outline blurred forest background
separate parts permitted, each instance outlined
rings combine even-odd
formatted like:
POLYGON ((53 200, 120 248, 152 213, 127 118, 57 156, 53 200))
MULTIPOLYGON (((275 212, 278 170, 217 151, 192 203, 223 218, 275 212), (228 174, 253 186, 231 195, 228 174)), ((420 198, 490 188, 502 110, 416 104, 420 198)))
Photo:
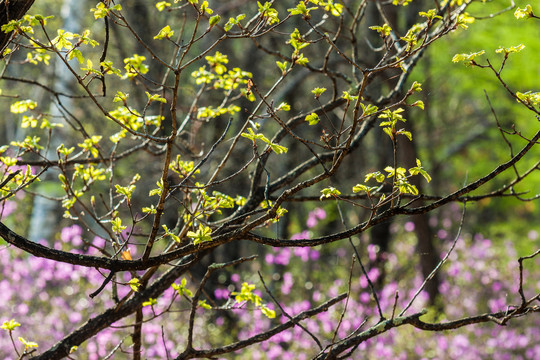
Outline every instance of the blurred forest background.
MULTIPOLYGON (((510 56, 503 73, 505 84, 517 91, 539 91, 540 67, 540 21, 516 21, 511 1, 474 1, 466 10, 475 21, 438 40, 425 51, 410 74, 404 89, 408 89, 415 80, 423 85, 418 97, 425 105, 425 110, 407 108, 407 129, 413 133, 414 142, 403 142, 400 162, 413 166, 417 157, 433 179, 429 184, 419 180, 416 184, 423 193, 435 196, 447 194, 488 173, 510 157, 509 142, 514 152, 526 143, 516 136, 503 140, 496 118, 505 130, 514 127, 529 139, 538 129, 538 122, 530 112, 510 96, 491 71, 452 62, 454 54, 486 51, 484 57, 499 65, 501 58, 495 49, 525 44, 525 50, 510 56)), ((35 128, 21 126, 22 115, 10 113, 10 106, 17 100, 34 99, 50 122, 64 123, 64 127, 55 129, 50 141, 50 155, 61 142, 70 147, 84 140, 80 133, 71 131, 80 120, 88 134, 115 134, 119 128, 96 110, 58 58, 45 59, 51 64, 45 68, 37 59, 26 58, 26 51, 18 51, 10 60, 11 64, 2 73, 0 103, 0 144, 9 144, 34 134, 35 128), (51 91, 75 96, 53 96, 51 91)), ((538 170, 514 188, 521 198, 501 196, 470 203, 461 232, 471 247, 480 246, 480 239, 490 239, 495 253, 501 256, 500 265, 537 251, 540 245, 540 209, 538 201, 523 201, 540 194, 540 174, 538 170), (512 242, 515 253, 508 252, 507 242, 512 242)), ((406 273, 429 274, 458 232, 461 208, 453 204, 425 215, 398 218, 371 229, 353 241, 376 254, 403 254, 403 244, 412 245, 411 264, 400 267, 406 273)), ((62 230, 78 223, 83 230, 78 236, 94 237, 86 230, 93 226, 91 218, 84 223, 64 219, 60 198, 63 194, 57 172, 32 185, 12 203, 8 216, 0 215, 0 219, 14 231, 32 240, 53 244, 66 235, 62 230)), ((268 237, 290 238, 309 230, 312 237, 330 234, 342 226, 339 210, 348 225, 359 223, 367 212, 346 204, 338 210, 333 200, 317 202, 291 202, 286 204, 288 214, 261 232, 268 237)), ((256 86, 262 90, 272 85, 279 71, 269 51, 289 53, 288 34, 258 40, 242 39, 222 43, 214 49, 228 56, 228 68, 238 67, 252 73, 256 86)), ((170 43, 153 40, 165 24, 181 24, 187 34, 194 23, 184 20, 189 13, 156 10, 157 1, 131 0, 119 2, 128 21, 145 43, 151 44, 156 56, 168 57, 170 43)), ((89 9, 96 6, 95 1, 69 0, 37 0, 29 13, 55 16, 47 22, 50 29, 62 28, 75 33, 90 29, 92 37, 102 45, 105 41, 104 24, 89 15, 89 9)), ((325 185, 351 189, 369 171, 382 168, 392 160, 391 143, 380 131, 371 131, 354 157, 346 159, 344 170, 325 185)), ((119 182, 128 183, 136 170, 144 175, 131 202, 144 204, 162 173, 158 149, 150 147, 116 166, 115 177, 119 182)), ((324 84, 309 71, 297 68, 272 96, 274 104, 285 102, 291 106, 290 118, 316 105, 311 90, 316 87, 332 87, 332 83, 324 84)), ((110 22, 107 58, 118 64, 134 54, 146 55, 147 79, 163 79, 168 71, 155 60, 127 29, 110 22)), ((203 122, 189 122, 179 136, 178 147, 183 159, 197 162, 221 136, 227 124, 227 113, 212 127, 203 122)), ((242 242, 237 249, 214 253, 207 263, 258 253, 267 263, 247 265, 240 271, 241 277, 255 281, 257 275, 246 275, 255 270, 271 268, 274 280, 284 282, 284 265, 279 262, 280 251, 273 252, 253 243, 242 242)), ((348 266, 336 266, 331 272, 310 263, 290 262, 296 267, 286 269, 304 289, 292 295, 290 300, 298 301, 309 295, 314 283, 332 278, 347 278, 348 266), (319 278, 308 278, 309 271, 319 278)), ((185 72, 180 91, 179 120, 192 111, 190 99, 197 99, 208 107, 220 99, 219 95, 202 93, 190 74, 205 63, 202 59, 185 72)), ((106 87, 107 97, 119 91, 130 94, 129 103, 144 104, 157 85, 148 80, 135 79, 129 83, 109 77, 106 87)), ((407 29, 418 20, 417 14, 433 2, 416 0, 405 7, 388 7, 388 13, 398 29, 407 29)), ((374 50, 383 43, 377 33, 364 27, 356 35, 364 41, 365 53, 355 54, 362 64, 374 64, 377 60, 374 50)), ((255 6, 251 0, 212 1, 212 9, 225 20, 255 6)), ((299 145, 290 142, 288 156, 267 165, 272 175, 293 166, 299 145)), ((249 178, 214 186, 218 192, 248 196, 249 178)), ((374 98, 394 87, 401 71, 391 71, 371 89, 374 98)), ((253 106, 245 97, 236 102, 242 110, 233 115, 232 130, 238 132, 253 106)), ((322 259, 336 265, 349 263, 336 255, 343 244, 333 244, 318 250, 322 259)), ((512 180, 514 174, 511 168, 477 192, 484 194, 497 189, 512 180)), ((427 288, 430 306, 443 308, 436 300, 443 280, 439 279, 427 288)), ((179 210, 171 206, 165 209, 163 222, 171 229, 177 224, 179 210)), ((534 165, 540 157, 540 148, 535 148, 518 166, 521 171, 534 165)), ((380 264, 389 258, 362 252, 374 268, 379 267, 383 273, 393 270, 380 264)), ((103 48, 87 46, 85 56, 93 58, 97 69, 103 48)), ((231 273, 216 278, 210 288, 228 288, 231 273)), ((215 39, 210 35, 193 44, 195 53, 208 47, 215 39)), ((151 115, 165 115, 164 106, 156 102, 144 110, 151 115)), ((381 25, 374 9, 368 6, 367 26, 381 25)), ((117 155, 135 146, 137 141, 126 140, 114 150, 117 155)), ((308 30, 299 17, 287 23, 286 27, 308 30)), ((234 158, 236 164, 245 164, 251 155, 251 147, 245 142, 245 158, 234 158)), ((149 224, 140 223, 132 230, 134 234, 149 232, 149 224)), ((292 5, 285 1, 276 1, 274 5, 282 14, 292 5)), ((312 61, 323 58, 325 54, 311 53, 309 46, 304 52, 312 61)), ((330 58, 331 65, 339 72, 349 66, 330 58)), ((301 195, 317 199, 321 194, 311 189, 301 195)), ((104 90, 97 79, 90 86, 97 92, 104 90)), ((216 168, 218 160, 210 159, 208 169, 216 168)), ((538 275, 538 261, 529 271, 538 275)), ((515 1, 515 6, 524 7, 528 1, 515 1)), ((323 104, 333 94, 321 95, 323 104)), ((531 327, 539 324, 538 317, 533 318, 531 327)), ((260 119, 264 127, 276 126, 260 119)), ((119 105, 109 102, 109 111, 119 105)), ((234 174, 233 168, 227 169, 225 175, 234 174)), ((98 187, 94 193, 110 190, 98 187)), ((105 237, 96 226, 95 233, 105 237)), ((219 156, 225 148, 215 150, 219 156)), ((337 44, 348 39, 336 39, 337 44)))
MULTIPOLYGON (((473 2, 467 10, 476 20, 467 31, 460 29, 438 41, 426 51, 410 76, 411 81, 423 83, 422 99, 426 105, 426 111, 411 110, 417 148, 424 152, 419 154, 434 180, 425 191, 435 195, 459 186, 467 179, 474 179, 490 170, 507 155, 508 147, 501 138, 490 105, 506 127, 516 126, 526 136, 534 132, 535 127, 525 109, 509 97, 496 78, 482 69, 466 67, 450 62, 454 54, 473 52, 484 49, 488 52, 503 46, 526 45, 526 50, 511 57, 504 71, 504 79, 513 89, 535 89, 540 68, 537 58, 540 51, 539 33, 540 27, 535 21, 515 21, 512 11, 505 11, 511 2, 501 1, 473 2)), ((525 239, 531 230, 540 231, 537 221, 539 209, 535 202, 520 203, 516 198, 498 198, 477 204, 472 218, 464 225, 472 232, 480 231, 490 237, 524 239, 516 242, 526 252, 534 249, 535 243, 525 239)), ((30 64, 8 68, 3 81, 2 112, 8 115, 10 106, 16 98, 27 92, 27 84, 9 80, 22 77, 59 91, 77 92, 76 85, 54 57, 47 69, 30 64)), ((62 27, 73 32, 88 29, 102 37, 102 25, 85 14, 94 3, 81 1, 59 1, 41 0, 33 5, 31 13, 56 15, 50 20, 51 28, 62 27)), ((268 57, 248 39, 222 44, 218 50, 227 55, 230 63, 252 73, 262 85, 266 74, 276 75, 274 60, 268 57)), ((161 43, 151 40, 173 13, 159 12, 159 22, 152 20, 154 3, 134 0, 122 4, 140 36, 157 48, 161 43)), ((298 114, 306 101, 312 102, 310 90, 314 87, 307 75, 300 70, 275 97, 275 102, 286 100, 298 114)), ((123 30, 111 25, 111 41, 108 55, 111 59, 128 57, 132 52, 143 54, 144 50, 131 36, 122 36, 123 30)), ((90 132, 108 126, 105 120, 85 105, 85 100, 62 99, 66 108, 82 119, 90 132)), ((20 127, 15 116, 5 116, 0 119, 0 139, 3 144, 24 139, 32 130, 20 127)), ((33 196, 28 196, 20 205, 17 217, 10 222, 20 234, 29 234, 33 196)), ((366 147, 365 158, 355 159, 350 175, 365 173, 380 161, 380 154, 369 150, 380 139, 373 139, 366 147)), ((199 153, 203 144, 209 146, 221 133, 210 134, 207 129, 204 133, 194 133, 184 139, 186 148, 194 155, 199 153)), ((50 93, 36 85, 28 96, 36 100, 41 107, 49 106, 52 116, 60 116, 50 93)), ((223 18, 237 14, 248 2, 239 0, 214 5, 223 18)), ((298 211, 291 211, 289 233, 299 229, 298 221, 307 215, 301 205, 291 205, 298 207, 298 211)), ((540 180, 536 174, 518 187, 516 191, 526 190, 534 192, 540 180)), ((405 13, 416 14, 415 9, 424 7, 423 1, 416 1, 395 15, 407 21, 405 13)), ((135 83, 132 89, 123 91, 140 100, 145 100, 144 88, 135 83)), ((183 93, 193 96, 198 88, 186 75, 186 81, 182 83, 183 93)), ((152 59, 148 59, 150 78, 161 78, 162 67, 152 65, 152 59)), ((154 163, 150 157, 132 160, 150 172, 154 163)), ((503 175, 492 185, 494 189, 508 179, 503 175)), ((109 93, 117 92, 114 83, 107 88, 109 93)), ((515 1, 516 6, 524 6, 526 1, 515 1)), ((286 47, 285 41, 272 45, 286 47)), ((54 211, 55 216, 61 216, 62 211, 54 211)), ((96 58, 102 50, 95 48, 96 58)), ((35 186, 52 186, 52 184, 36 184, 35 186)), ((246 184, 237 184, 240 190, 246 184)), ((489 58, 497 59, 493 52, 489 58)))

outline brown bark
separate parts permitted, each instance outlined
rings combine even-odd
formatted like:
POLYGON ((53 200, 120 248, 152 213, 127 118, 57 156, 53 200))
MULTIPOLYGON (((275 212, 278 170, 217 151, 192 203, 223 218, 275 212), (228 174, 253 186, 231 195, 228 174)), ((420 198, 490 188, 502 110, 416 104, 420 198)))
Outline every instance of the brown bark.
MULTIPOLYGON (((33 4, 35 0, 0 0, 0 26, 8 23, 12 20, 17 20, 23 17, 33 4)), ((7 46, 12 36, 12 32, 6 33, 0 30, 0 54, 2 54, 4 50, 7 46)))
MULTIPOLYGON (((420 260, 420 265, 423 277, 426 279, 437 265, 440 260, 438 252, 434 243, 435 237, 429 223, 428 214, 419 214, 412 216, 412 220, 415 226, 415 232, 417 239, 417 250, 420 260)), ((407 169, 416 166, 416 159, 419 158, 414 140, 409 141, 403 138, 400 143, 403 163, 407 169)), ((432 280, 428 282, 425 289, 429 296, 430 303, 434 304, 439 293, 438 289, 440 281, 437 273, 432 280)), ((425 183, 424 179, 420 176, 413 176, 410 180, 411 184, 417 187, 422 194, 422 188, 425 183)), ((408 119, 404 128, 414 134, 412 119, 408 119)), ((421 206, 425 204, 419 200, 414 203, 414 206, 421 206)))

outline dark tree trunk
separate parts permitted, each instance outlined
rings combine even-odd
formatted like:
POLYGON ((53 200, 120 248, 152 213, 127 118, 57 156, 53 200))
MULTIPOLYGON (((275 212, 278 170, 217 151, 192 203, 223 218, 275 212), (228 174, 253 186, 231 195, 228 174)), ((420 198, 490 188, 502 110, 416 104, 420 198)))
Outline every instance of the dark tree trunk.
MULTIPOLYGON (((436 266, 439 260, 439 255, 434 243, 434 236, 428 222, 428 217, 425 215, 417 215, 412 218, 415 225, 415 233, 417 237, 417 248, 420 258, 420 267, 424 278, 427 278, 431 272, 436 266)), ((378 225, 372 228, 371 233, 371 242, 379 247, 380 253, 380 257, 374 263, 381 268, 381 275, 377 281, 382 284, 384 281, 384 266, 380 265, 385 261, 385 254, 389 249, 391 238, 390 227, 391 221, 378 225)), ((400 30, 403 33, 415 23, 416 15, 420 9, 418 2, 409 7, 409 12, 398 14, 395 6, 383 6, 386 17, 390 22, 391 27, 395 29, 400 27, 400 22, 404 21, 405 28, 400 30), (406 17, 400 19, 400 15, 406 17)), ((399 148, 397 152, 403 156, 399 162, 407 168, 416 166, 417 151, 414 142, 410 142, 403 137, 399 142, 399 148)), ((426 290, 429 296, 431 304, 434 304, 438 295, 439 278, 436 273, 433 278, 426 286, 426 290)), ((393 159, 392 151, 388 151, 386 147, 379 151, 379 168, 383 168, 387 165, 392 163, 393 159)), ((419 176, 411 177, 411 184, 415 185, 420 191, 423 179, 419 176)), ((395 82, 398 78, 390 73, 386 85, 390 87, 395 86, 395 82)), ((410 131, 414 134, 412 121, 409 119, 405 124, 406 130, 410 131)), ((371 9, 373 18, 379 17, 374 5, 371 9)), ((381 133, 379 136, 386 139, 386 135, 381 133)), ((414 205, 421 206, 420 201, 414 205)), ((406 119, 408 115, 404 115, 406 119)), ((388 191, 392 189, 384 189, 388 191)))
MULTIPOLYGON (((415 227, 415 232, 417 239, 417 251, 419 255, 421 271, 425 280, 440 261, 439 254, 434 243, 435 237, 429 223, 427 214, 422 214, 411 217, 415 227)), ((400 144, 402 151, 403 163, 406 169, 416 166, 416 159, 419 158, 414 141, 414 134, 413 123, 414 119, 408 119, 408 111, 407 115, 403 115, 409 120, 405 123, 406 130, 413 133, 413 141, 402 140, 400 144)), ((439 291, 438 289, 440 281, 437 272, 428 284, 425 289, 429 296, 430 304, 435 304, 439 291)), ((410 180, 411 184, 417 187, 422 194, 422 188, 425 182, 422 176, 413 176, 410 180)), ((419 200, 414 203, 414 206, 423 206, 422 201, 419 200)))
MULTIPOLYGON (((12 20, 17 20, 23 17, 33 4, 35 0, 0 0, 0 26, 6 24, 12 20)), ((11 39, 12 33, 5 33, 2 31, 0 31, 0 55, 1 55, 11 39)))

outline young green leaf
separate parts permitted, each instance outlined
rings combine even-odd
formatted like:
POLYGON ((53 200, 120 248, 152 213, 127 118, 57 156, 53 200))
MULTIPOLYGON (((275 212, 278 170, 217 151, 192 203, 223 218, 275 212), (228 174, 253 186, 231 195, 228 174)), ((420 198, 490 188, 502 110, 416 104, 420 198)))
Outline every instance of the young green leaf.
POLYGON ((131 288, 134 292, 138 292, 141 285, 139 279, 137 278, 132 278, 128 283, 131 288))
POLYGON ((208 242, 212 241, 212 239, 211 235, 212 231, 209 227, 202 224, 201 225, 200 223, 198 228, 195 232, 191 231, 188 231, 187 235, 188 237, 193 239, 193 245, 197 245, 203 242, 208 242))
POLYGON ((171 6, 171 3, 165 1, 161 1, 157 3, 155 5, 159 12, 163 11, 166 8, 171 6))
POLYGON ((166 25, 166 26, 162 28, 156 36, 154 36, 154 39, 160 40, 165 39, 163 38, 169 39, 174 35, 174 31, 172 30, 171 29, 169 25, 166 25))
POLYGON ((319 116, 315 113, 311 113, 305 117, 305 122, 306 120, 309 124, 310 125, 316 125, 319 121, 319 116))
POLYGON ((13 319, 12 319, 8 321, 5 321, 0 327, 0 328, 8 331, 12 331, 16 328, 22 325, 13 319))
POLYGON ((325 198, 329 198, 333 197, 335 198, 339 197, 340 194, 341 196, 341 192, 337 189, 333 187, 329 187, 322 190, 321 191, 322 195, 320 196, 320 200, 324 199, 325 198))
POLYGON ((219 22, 221 19, 222 18, 218 15, 216 15, 212 16, 209 20, 209 24, 211 28, 212 27, 219 23, 219 22))
POLYGON ((533 17, 534 17, 533 11, 531 6, 529 3, 526 7, 522 9, 523 8, 518 7, 515 12, 514 15, 516 18, 517 19, 527 19, 533 17))
POLYGON ((205 309, 212 309, 212 306, 205 301, 207 300, 199 300, 198 303, 198 307, 205 309))
POLYGON ((148 300, 142 303, 142 305, 143 307, 148 306, 153 306, 157 304, 157 299, 153 298, 149 298, 148 300))

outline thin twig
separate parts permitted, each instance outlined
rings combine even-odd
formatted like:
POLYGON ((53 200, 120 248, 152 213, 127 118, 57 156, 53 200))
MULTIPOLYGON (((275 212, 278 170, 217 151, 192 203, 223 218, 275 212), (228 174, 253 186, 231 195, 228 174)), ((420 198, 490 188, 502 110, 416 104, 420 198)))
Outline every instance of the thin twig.
POLYGON ((437 272, 446 261, 449 257, 456 245, 460 237, 464 222, 466 211, 466 204, 465 202, 463 209, 459 226, 458 231, 454 239, 450 248, 443 258, 425 279, 422 284, 417 290, 414 295, 409 302, 400 313, 399 316, 403 316, 406 311, 410 308, 417 297, 425 287, 430 280, 434 277, 437 272))
MULTIPOLYGON (((258 274, 262 284, 265 289, 265 290, 272 299, 275 305, 279 307, 283 315, 289 319, 289 320, 294 321, 293 317, 288 314, 287 312, 281 305, 277 300, 272 293, 268 288, 261 273, 258 270, 258 274)), ((323 348, 320 341, 316 336, 300 323, 296 323, 295 326, 298 326, 312 338, 320 349, 322 349, 323 348)))

